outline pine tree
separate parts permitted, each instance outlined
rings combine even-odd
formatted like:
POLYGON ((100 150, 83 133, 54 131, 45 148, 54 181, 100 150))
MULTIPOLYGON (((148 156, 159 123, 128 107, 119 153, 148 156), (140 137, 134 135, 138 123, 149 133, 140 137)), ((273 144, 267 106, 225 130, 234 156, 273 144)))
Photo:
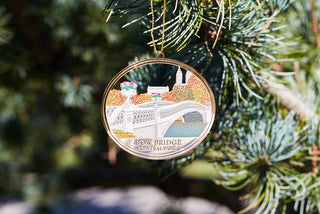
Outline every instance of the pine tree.
MULTIPOLYGON (((311 213, 320 211, 319 147, 320 143, 319 111, 320 69, 320 36, 319 32, 320 10, 320 2, 312 0, 167 0, 166 11, 164 50, 166 57, 176 59, 194 67, 208 80, 215 94, 217 106, 217 113, 214 125, 206 140, 195 149, 192 154, 183 157, 161 162, 162 169, 170 173, 175 172, 197 159, 206 159, 216 168, 221 176, 214 181, 229 190, 239 190, 244 189, 248 192, 241 198, 248 202, 241 212, 267 213, 288 212, 311 213)), ((128 27, 140 23, 139 34, 143 33, 150 41, 151 17, 149 2, 141 0, 109 0, 104 11, 108 22, 126 17, 130 20, 122 27, 128 27)), ((163 7, 164 1, 154 0, 155 25, 154 32, 157 46, 161 45, 163 7)), ((151 47, 145 55, 137 56, 136 61, 153 56, 151 47)), ((147 80, 148 71, 141 71, 141 75, 147 80)), ((140 78, 134 80, 139 83, 140 78)), ((151 46, 152 42, 146 43, 151 46)))

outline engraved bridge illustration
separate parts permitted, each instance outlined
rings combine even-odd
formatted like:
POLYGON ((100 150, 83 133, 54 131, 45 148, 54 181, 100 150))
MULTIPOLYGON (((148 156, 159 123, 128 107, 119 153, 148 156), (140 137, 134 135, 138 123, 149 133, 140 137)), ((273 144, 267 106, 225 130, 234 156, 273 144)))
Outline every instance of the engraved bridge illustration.
POLYGON ((202 104, 194 101, 185 101, 177 103, 173 102, 160 100, 156 102, 152 102, 135 105, 125 105, 114 107, 109 105, 107 109, 108 122, 111 128, 133 133, 136 137, 151 138, 157 138, 164 137, 168 129, 175 121, 180 119, 183 123, 196 122, 209 123, 211 116, 211 106, 202 104))

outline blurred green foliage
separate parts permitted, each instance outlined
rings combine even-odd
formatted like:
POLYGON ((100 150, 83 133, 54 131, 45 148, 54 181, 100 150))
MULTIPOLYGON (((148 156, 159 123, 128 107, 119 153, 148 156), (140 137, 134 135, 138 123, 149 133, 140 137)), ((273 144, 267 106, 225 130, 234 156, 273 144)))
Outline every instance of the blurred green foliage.
POLYGON ((107 150, 107 135, 104 131, 100 117, 100 102, 104 88, 113 76, 127 64, 137 54, 142 52, 141 43, 133 27, 123 30, 118 27, 124 20, 107 25, 102 14, 105 2, 101 0, 94 1, 80 0, 61 0, 39 1, 5 0, 0 3, 0 198, 21 197, 39 206, 53 200, 59 194, 69 188, 65 177, 71 169, 84 169, 90 171, 102 169, 108 165, 107 160, 102 156, 107 150), (130 38, 133 42, 125 42, 130 38))

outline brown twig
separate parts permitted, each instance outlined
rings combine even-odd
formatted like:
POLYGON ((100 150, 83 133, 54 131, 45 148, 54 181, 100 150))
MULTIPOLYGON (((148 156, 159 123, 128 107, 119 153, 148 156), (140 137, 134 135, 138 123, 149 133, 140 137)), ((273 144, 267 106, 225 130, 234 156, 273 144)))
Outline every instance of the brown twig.
POLYGON ((309 4, 311 5, 311 17, 312 31, 315 38, 316 46, 319 50, 320 48, 320 44, 319 29, 319 25, 317 17, 316 10, 314 5, 314 1, 313 0, 309 0, 309 4))
POLYGON ((213 57, 213 54, 211 48, 210 49, 209 44, 210 42, 215 40, 217 31, 213 31, 210 29, 208 24, 206 23, 205 23, 201 26, 203 26, 205 34, 205 45, 207 50, 211 57, 213 57))
POLYGON ((300 65, 298 61, 294 61, 293 66, 294 76, 300 90, 304 93, 305 93, 305 91, 301 84, 299 73, 300 73, 300 65))
POLYGON ((310 154, 313 158, 312 157, 311 168, 312 173, 317 174, 318 172, 318 156, 320 155, 320 151, 318 150, 318 146, 315 144, 313 144, 313 150, 310 154))
POLYGON ((117 161, 117 156, 118 150, 116 145, 114 141, 109 137, 108 138, 108 160, 110 165, 115 165, 117 161))

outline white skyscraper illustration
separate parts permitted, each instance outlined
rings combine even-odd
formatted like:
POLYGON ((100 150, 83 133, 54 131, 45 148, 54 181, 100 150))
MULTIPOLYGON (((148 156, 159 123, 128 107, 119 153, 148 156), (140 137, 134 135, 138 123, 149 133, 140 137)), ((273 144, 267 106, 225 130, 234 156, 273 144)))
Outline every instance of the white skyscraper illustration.
POLYGON ((176 81, 175 85, 182 85, 182 78, 183 80, 182 72, 179 66, 178 69, 176 73, 176 81))
POLYGON ((189 71, 187 71, 185 77, 185 83, 187 83, 189 79, 192 75, 193 74, 189 71))

